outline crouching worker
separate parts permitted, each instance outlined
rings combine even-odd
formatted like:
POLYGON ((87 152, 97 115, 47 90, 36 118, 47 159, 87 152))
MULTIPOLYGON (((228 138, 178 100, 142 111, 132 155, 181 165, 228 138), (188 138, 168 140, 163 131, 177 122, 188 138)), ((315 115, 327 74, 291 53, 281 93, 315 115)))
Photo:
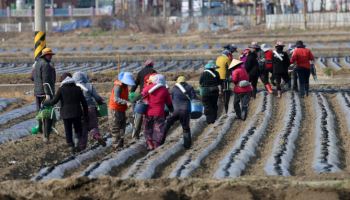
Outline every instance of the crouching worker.
POLYGON ((249 81, 249 76, 247 72, 243 66, 243 62, 235 59, 234 58, 229 67, 230 70, 234 70, 232 72, 232 80, 235 85, 233 90, 234 94, 234 109, 238 118, 244 120, 246 119, 247 115, 250 98, 250 95, 253 90, 253 89, 249 81))
POLYGON ((190 123, 190 116, 191 108, 190 110, 191 104, 190 106, 191 102, 192 99, 196 99, 196 95, 194 90, 192 86, 187 83, 184 76, 179 76, 176 82, 177 82, 171 91, 171 95, 174 108, 174 112, 171 116, 167 118, 166 122, 165 135, 167 135, 167 133, 171 127, 175 122, 179 120, 183 130, 184 148, 189 149, 191 146, 192 142, 191 138, 190 123))
POLYGON ((98 141, 98 143, 104 146, 106 145, 105 141, 104 140, 101 136, 98 125, 98 113, 96 103, 100 105, 104 103, 104 102, 103 98, 99 95, 94 87, 90 82, 87 74, 83 72, 76 72, 73 74, 73 78, 77 86, 81 88, 83 92, 83 94, 88 105, 88 109, 89 119, 87 122, 86 119, 83 123, 83 129, 81 137, 79 141, 79 145, 81 150, 86 148, 88 140, 88 133, 90 132, 92 135, 94 140, 98 141))
POLYGON ((217 102, 218 102, 219 92, 220 78, 219 73, 214 69, 216 69, 216 65, 214 61, 210 61, 205 65, 205 69, 200 78, 199 85, 200 83, 200 95, 202 96, 202 100, 204 107, 204 113, 206 117, 207 124, 211 124, 215 122, 217 118, 218 107, 217 102))
POLYGON ((114 81, 114 86, 111 93, 109 101, 109 123, 111 132, 113 139, 113 148, 117 150, 123 148, 124 144, 124 137, 126 125, 126 112, 129 103, 128 100, 129 91, 128 86, 134 86, 135 82, 132 73, 128 72, 121 72, 118 76, 118 80, 114 81))
POLYGON ((173 107, 171 98, 168 90, 165 85, 165 78, 161 73, 149 78, 152 80, 152 84, 145 87, 142 92, 142 95, 144 99, 148 104, 147 110, 145 115, 143 124, 144 128, 144 134, 148 150, 153 150, 158 147, 164 142, 165 132, 165 107, 166 105, 171 113, 173 111, 173 107))
POLYGON ((55 95, 52 100, 46 100, 43 105, 52 106, 60 101, 61 103, 60 115, 63 120, 66 138, 67 143, 71 148, 73 153, 80 151, 76 144, 74 144, 73 131, 73 126, 76 136, 81 139, 82 129, 82 116, 86 120, 88 120, 88 107, 82 91, 80 87, 76 86, 74 79, 68 74, 63 74, 61 78, 62 82, 60 87, 55 95))

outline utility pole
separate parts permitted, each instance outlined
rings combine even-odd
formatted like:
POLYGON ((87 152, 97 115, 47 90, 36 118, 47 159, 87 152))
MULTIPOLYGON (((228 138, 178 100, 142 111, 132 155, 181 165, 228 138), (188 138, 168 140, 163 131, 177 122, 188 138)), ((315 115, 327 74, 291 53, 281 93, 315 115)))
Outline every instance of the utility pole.
POLYGON ((254 3, 254 8, 253 6, 254 12, 253 10, 254 14, 254 18, 255 24, 257 26, 258 25, 257 14, 257 1, 259 0, 255 0, 254 3))
POLYGON ((35 18, 34 16, 35 24, 35 35, 34 42, 35 46, 34 51, 34 58, 36 59, 40 56, 42 51, 46 46, 46 36, 45 17, 45 1, 43 0, 35 0, 34 8, 35 10, 35 18))
POLYGON ((98 14, 99 14, 99 0, 95 0, 95 13, 98 14))
POLYGON ((189 5, 188 3, 189 7, 189 16, 192 17, 193 15, 193 0, 189 0, 189 5))
POLYGON ((167 4, 166 6, 166 0, 163 0, 163 17, 165 20, 166 16, 166 8, 167 4))
POLYGON ((304 13, 303 11, 304 15, 304 28, 306 31, 307 27, 307 12, 308 8, 306 7, 308 7, 307 2, 307 0, 304 0, 304 13))

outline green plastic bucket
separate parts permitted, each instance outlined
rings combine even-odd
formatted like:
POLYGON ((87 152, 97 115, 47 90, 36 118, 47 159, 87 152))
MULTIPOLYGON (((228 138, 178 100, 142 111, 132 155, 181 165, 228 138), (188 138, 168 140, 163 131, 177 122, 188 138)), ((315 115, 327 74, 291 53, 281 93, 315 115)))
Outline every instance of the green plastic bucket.
POLYGON ((108 115, 108 111, 107 104, 102 104, 97 106, 98 113, 98 117, 104 117, 108 115))
POLYGON ((38 134, 39 130, 39 125, 35 125, 37 126, 32 127, 31 132, 32 135, 34 135, 38 134))

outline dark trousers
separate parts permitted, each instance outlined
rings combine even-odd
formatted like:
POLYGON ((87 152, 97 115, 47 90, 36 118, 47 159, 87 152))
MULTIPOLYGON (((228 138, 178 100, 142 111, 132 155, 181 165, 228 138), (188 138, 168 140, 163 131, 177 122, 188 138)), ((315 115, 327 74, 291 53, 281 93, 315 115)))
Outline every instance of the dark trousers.
POLYGON ((298 91, 298 75, 296 69, 294 69, 292 73, 293 78, 292 81, 292 86, 294 91, 298 91))
POLYGON ((310 70, 302 67, 297 67, 296 71, 297 71, 299 82, 299 93, 302 98, 303 96, 304 98, 305 92, 307 96, 309 92, 309 86, 310 70))
POLYGON ((77 138, 81 138, 82 130, 82 122, 80 117, 76 117, 78 118, 64 119, 63 120, 66 137, 66 141, 69 146, 74 147, 73 129, 74 126, 75 135, 76 133, 77 138))
POLYGON ((253 88, 252 95, 255 99, 257 92, 257 85, 259 77, 260 76, 254 75, 249 75, 249 79, 253 88))
POLYGON ((183 130, 183 132, 190 132, 190 113, 189 111, 175 110, 170 117, 167 118, 166 123, 165 130, 165 134, 167 134, 167 133, 174 123, 179 120, 183 130))
POLYGON ((266 69, 261 73, 260 78, 261 80, 264 84, 265 85, 270 83, 271 80, 272 84, 274 81, 274 76, 272 75, 269 82, 269 76, 270 72, 272 74, 272 69, 266 69))
MULTIPOLYGON (((235 92, 234 99, 234 109, 236 113, 237 117, 241 118, 242 117, 241 115, 242 111, 245 111, 247 115, 247 113, 250 99, 250 94, 248 93, 244 93, 236 94, 235 92)), ((244 118, 246 117, 245 115, 244 118)))
POLYGON ((288 73, 284 73, 282 74, 274 74, 274 77, 276 82, 277 90, 281 90, 281 84, 282 78, 286 84, 287 82, 290 88, 289 76, 288 73))
MULTIPOLYGON (((44 134, 45 137, 48 138, 50 133, 51 133, 53 124, 53 120, 49 119, 45 119, 43 120, 39 120, 38 122, 39 128, 39 132, 44 134)), ((42 104, 45 99, 45 97, 37 96, 36 99, 36 107, 38 113, 42 107, 42 104)))
POLYGON ((214 123, 216 121, 217 117, 218 107, 217 103, 218 101, 218 96, 220 95, 216 94, 218 95, 213 95, 203 96, 202 99, 203 104, 204 108, 204 113, 206 116, 206 120, 208 124, 214 123))

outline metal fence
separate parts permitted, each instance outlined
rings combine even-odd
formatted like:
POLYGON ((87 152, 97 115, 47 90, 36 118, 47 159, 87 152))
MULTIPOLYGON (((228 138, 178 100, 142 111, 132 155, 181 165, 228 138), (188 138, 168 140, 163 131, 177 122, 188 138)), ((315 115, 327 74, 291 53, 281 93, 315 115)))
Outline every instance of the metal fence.
MULTIPOLYGON (((31 23, 20 23, 10 24, 6 23, 4 24, 0 24, 0 32, 33 32, 34 30, 34 24, 33 22, 31 23)), ((51 31, 54 29, 52 28, 63 26, 61 25, 65 23, 61 21, 57 22, 46 22, 46 29, 47 31, 51 31)))
MULTIPOLYGON (((112 14, 112 10, 105 9, 85 8, 75 8, 69 7, 71 8, 67 8, 61 9, 63 8, 55 9, 46 9, 45 12, 46 16, 50 17, 54 16, 59 17, 69 17, 73 16, 74 17, 87 16, 106 15, 110 15, 112 14)), ((15 10, 11 9, 0 9, 0 17, 32 17, 34 13, 34 10, 32 9, 15 10)))
MULTIPOLYGON (((228 30, 233 30, 242 26, 247 27, 254 23, 252 17, 248 16, 209 16, 205 17, 172 17, 168 18, 168 23, 171 25, 175 25, 179 27, 178 32, 184 34, 191 30, 195 29, 199 31, 207 31, 214 32, 225 29, 228 30)), ((34 23, 17 23, 13 24, 0 24, 0 32, 29 32, 34 31, 34 23)), ((74 23, 76 20, 70 21, 46 21, 46 26, 47 32, 56 31, 62 27, 64 27, 68 24, 74 23)), ((116 29, 122 29, 129 26, 131 22, 130 21, 128 25, 124 20, 119 20, 119 22, 124 24, 114 24, 116 29)), ((79 15, 84 16, 88 16, 91 14, 86 10, 75 10, 79 15)), ((153 20, 156 21, 164 18, 160 17, 152 17, 153 20)), ((92 24, 88 26, 91 27, 97 24, 92 24)), ((72 25, 76 28, 80 28, 79 27, 72 25)), ((62 14, 62 10, 58 11, 62 14)))
MULTIPOLYGON (((341 13, 333 12, 331 13, 311 13, 306 15, 306 22, 307 28, 321 29, 324 28, 346 27, 350 27, 350 13, 341 13)), ((266 15, 266 28, 269 29, 292 28, 304 28, 305 19, 303 14, 287 14, 283 15, 266 15)))

